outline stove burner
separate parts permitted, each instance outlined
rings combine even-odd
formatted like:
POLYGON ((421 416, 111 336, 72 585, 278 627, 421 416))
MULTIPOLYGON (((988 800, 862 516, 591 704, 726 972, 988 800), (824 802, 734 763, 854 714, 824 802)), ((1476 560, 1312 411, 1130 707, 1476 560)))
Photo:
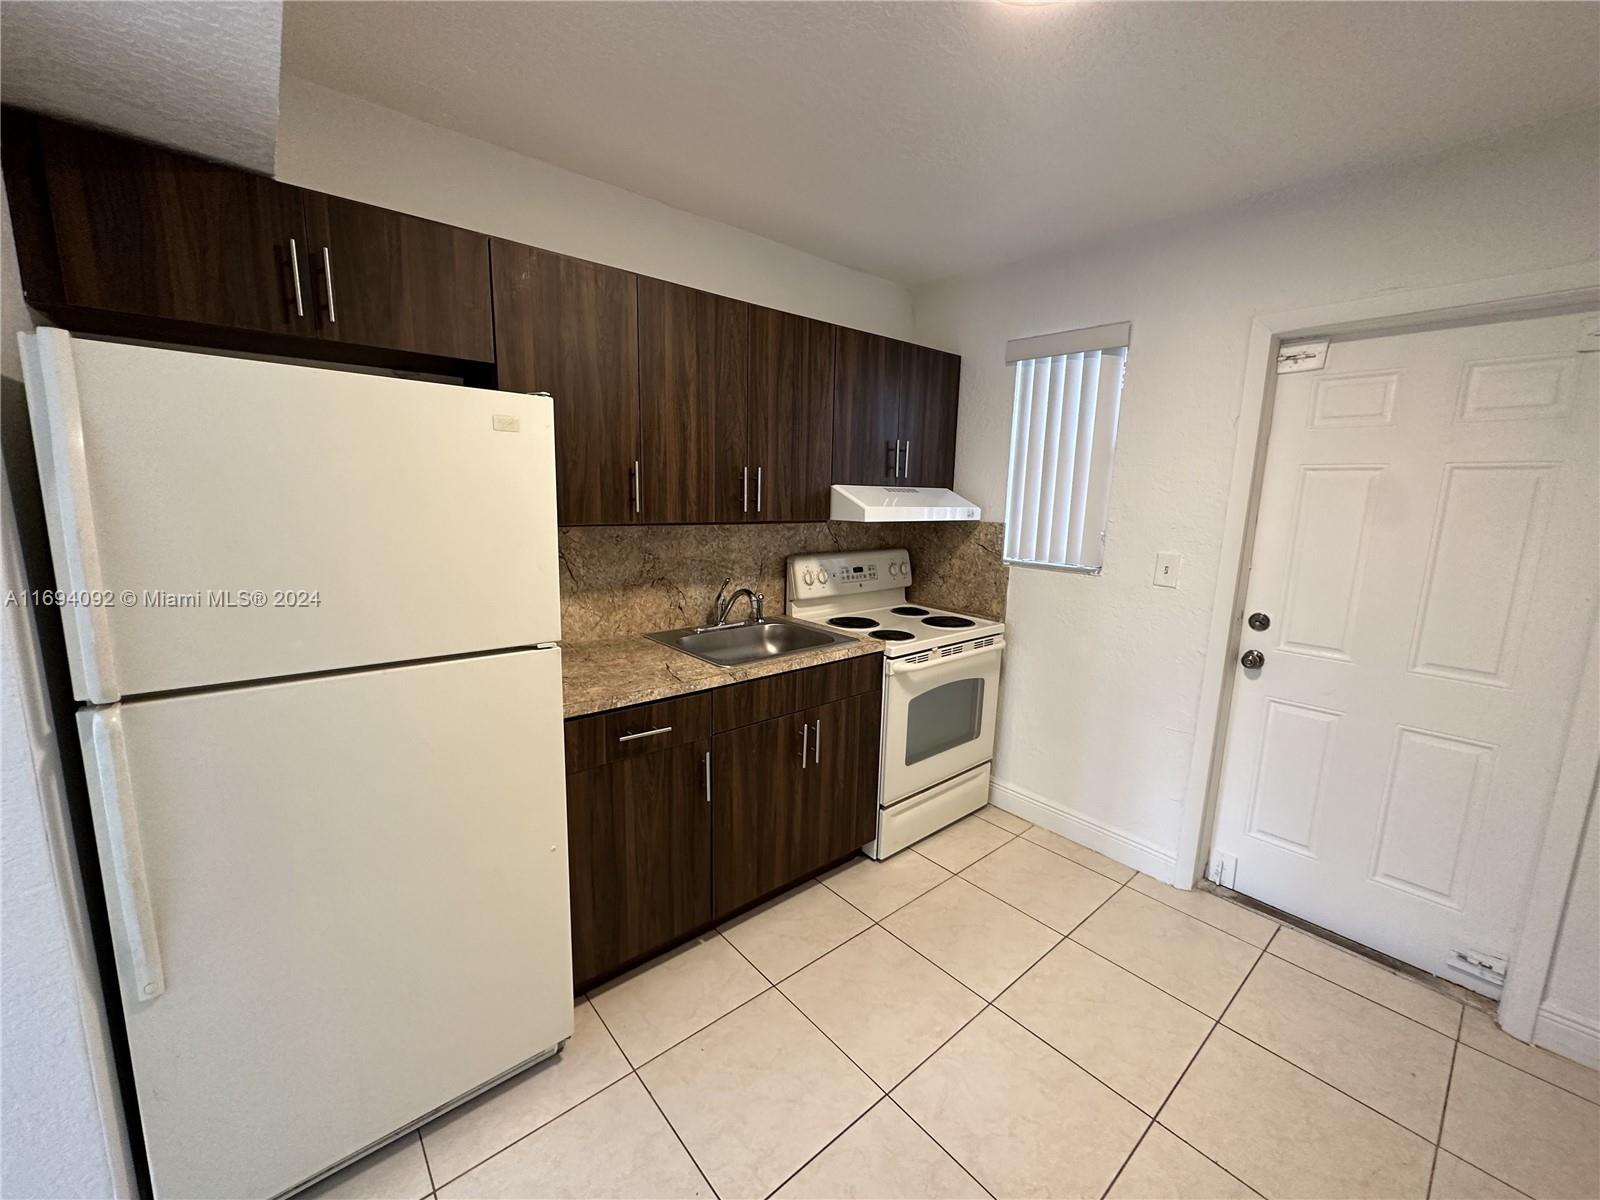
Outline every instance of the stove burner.
POLYGON ((927 616, 929 612, 927 609, 911 605, 904 605, 892 608, 891 610, 894 614, 902 616, 915 617, 927 616))
POLYGON ((915 635, 907 631, 895 629, 877 629, 870 632, 868 636, 885 641, 901 641, 913 639, 915 635))
POLYGON ((870 617, 847 615, 829 619, 828 624, 841 628, 852 629, 870 629, 876 627, 879 623, 870 617))
POLYGON ((974 626, 976 622, 971 619, 959 616, 949 615, 938 615, 925 618, 922 623, 928 626, 939 628, 965 628, 974 626))

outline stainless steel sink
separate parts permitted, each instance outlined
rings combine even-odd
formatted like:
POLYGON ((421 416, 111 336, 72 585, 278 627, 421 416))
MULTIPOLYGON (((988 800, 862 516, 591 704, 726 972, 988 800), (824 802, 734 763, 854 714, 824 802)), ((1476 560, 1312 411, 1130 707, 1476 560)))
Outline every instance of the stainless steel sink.
POLYGON ((776 658, 802 651, 856 640, 849 635, 836 633, 784 617, 769 617, 763 619, 719 626, 688 628, 657 632, 646 635, 651 639, 716 665, 729 666, 776 658))

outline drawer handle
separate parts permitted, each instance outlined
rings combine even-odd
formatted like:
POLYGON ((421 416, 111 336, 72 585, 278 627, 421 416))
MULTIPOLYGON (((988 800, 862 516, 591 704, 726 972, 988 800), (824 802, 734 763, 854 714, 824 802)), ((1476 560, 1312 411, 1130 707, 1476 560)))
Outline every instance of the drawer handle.
POLYGON ((670 725, 640 732, 619 736, 617 740, 621 742, 628 742, 669 733, 674 729, 670 725))

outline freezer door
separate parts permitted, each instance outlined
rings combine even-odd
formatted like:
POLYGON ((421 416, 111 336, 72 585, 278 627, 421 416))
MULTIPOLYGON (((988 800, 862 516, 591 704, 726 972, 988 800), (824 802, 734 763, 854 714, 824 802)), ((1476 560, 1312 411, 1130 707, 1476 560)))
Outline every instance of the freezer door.
POLYGON ((573 1022, 559 650, 508 653, 121 704, 79 715, 141 1118, 157 1197, 268 1197, 299 1184, 570 1037, 573 1022))
POLYGON ((383 376, 85 340, 53 328, 22 335, 28 398, 49 523, 76 695, 97 704, 141 694, 549 642, 560 640, 550 399, 383 376))

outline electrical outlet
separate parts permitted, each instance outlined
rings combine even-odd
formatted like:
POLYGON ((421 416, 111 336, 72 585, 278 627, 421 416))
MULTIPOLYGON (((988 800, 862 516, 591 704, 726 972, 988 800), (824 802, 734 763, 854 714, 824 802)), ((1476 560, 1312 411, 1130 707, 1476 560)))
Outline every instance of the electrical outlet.
POLYGON ((1181 570, 1182 556, 1174 552, 1159 552, 1156 557, 1156 564, 1152 584, 1157 587, 1178 588, 1181 570))

